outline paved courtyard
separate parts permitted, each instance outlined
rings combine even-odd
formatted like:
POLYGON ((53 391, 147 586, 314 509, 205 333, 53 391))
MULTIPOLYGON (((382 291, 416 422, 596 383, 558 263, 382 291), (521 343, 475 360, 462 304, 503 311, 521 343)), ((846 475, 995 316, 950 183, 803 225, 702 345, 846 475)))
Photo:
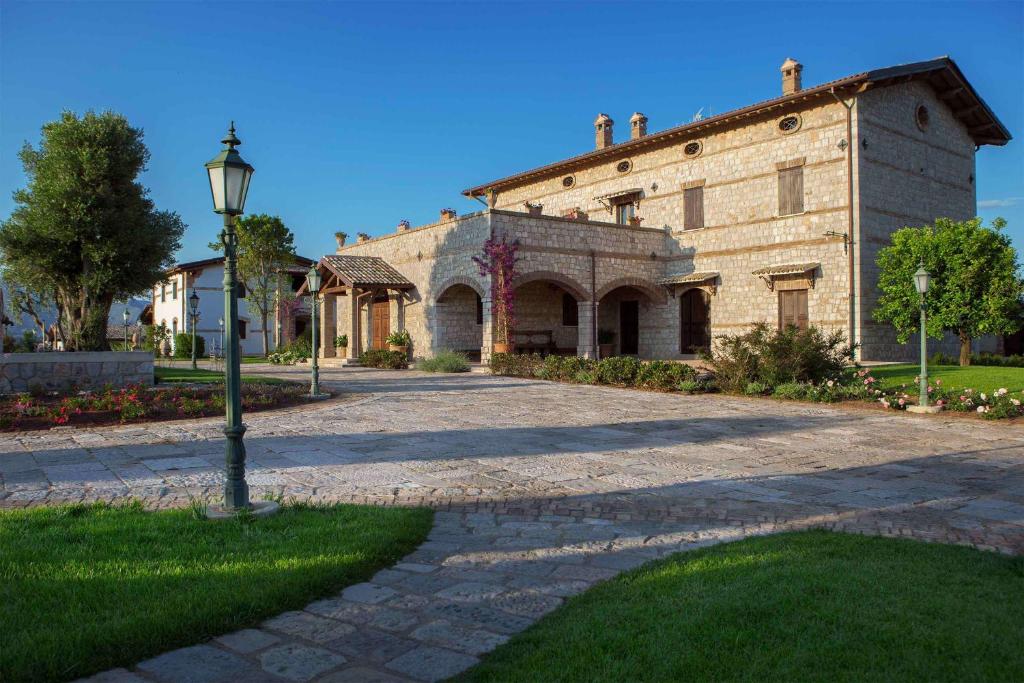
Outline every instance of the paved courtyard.
MULTIPOLYGON (((334 597, 209 643, 168 653, 128 671, 107 672, 98 680, 151 681, 287 680, 350 681, 437 680, 457 673, 572 595, 620 571, 680 549, 784 529, 822 527, 968 544, 1015 554, 1024 553, 1024 427, 956 417, 936 418, 717 396, 681 396, 473 375, 445 376, 349 369, 324 371, 323 383, 349 395, 317 406, 247 416, 246 440, 253 496, 434 506, 439 510, 430 540, 399 564, 334 597)), ((101 499, 144 498, 155 506, 185 505, 190 498, 219 497, 223 448, 219 419, 87 430, 68 429, 0 435, 0 507, 101 499)), ((245 368, 247 372, 304 377, 303 369, 245 368)))

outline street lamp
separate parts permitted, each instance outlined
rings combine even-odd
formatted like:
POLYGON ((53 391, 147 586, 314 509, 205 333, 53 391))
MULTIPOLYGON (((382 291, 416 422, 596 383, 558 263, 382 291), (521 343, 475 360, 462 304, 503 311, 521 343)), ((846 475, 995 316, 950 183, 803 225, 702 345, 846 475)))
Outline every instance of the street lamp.
POLYGON ((220 333, 219 348, 221 357, 223 357, 224 349, 224 329, 225 323, 223 317, 220 317, 218 321, 220 333))
POLYGON ((312 299, 311 306, 311 310, 312 374, 310 395, 315 398, 320 395, 319 387, 318 366, 318 336, 317 313, 317 297, 321 284, 321 276, 314 264, 308 272, 306 276, 307 285, 312 299))
POLYGON ((130 350, 128 340, 128 332, 130 317, 130 312, 127 306, 123 312, 124 332, 124 350, 126 351, 130 350))
POLYGON ((221 141, 225 146, 218 155, 206 164, 215 212, 224 216, 224 228, 220 235, 225 254, 223 283, 225 307, 226 344, 225 349, 226 421, 224 431, 226 438, 226 477, 223 508, 210 507, 210 516, 229 516, 240 510, 250 509, 259 514, 266 514, 275 510, 277 506, 259 503, 254 506, 250 503, 248 487, 245 477, 245 463, 246 455, 243 440, 245 429, 241 419, 241 393, 238 331, 237 240, 233 218, 243 213, 248 188, 254 168, 244 161, 235 148, 242 143, 235 135, 233 121, 226 137, 221 141))
POLYGON ((941 406, 929 406, 928 399, 927 352, 926 321, 926 311, 925 298, 930 284, 931 274, 926 270, 922 260, 918 269, 913 276, 915 289, 919 295, 920 317, 920 365, 919 388, 919 399, 918 406, 911 406, 907 408, 913 412, 932 413, 941 410, 941 406))
POLYGON ((194 287, 193 291, 189 299, 189 305, 191 317, 192 346, 191 353, 193 370, 197 370, 196 343, 196 326, 198 317, 199 305, 200 299, 194 287))

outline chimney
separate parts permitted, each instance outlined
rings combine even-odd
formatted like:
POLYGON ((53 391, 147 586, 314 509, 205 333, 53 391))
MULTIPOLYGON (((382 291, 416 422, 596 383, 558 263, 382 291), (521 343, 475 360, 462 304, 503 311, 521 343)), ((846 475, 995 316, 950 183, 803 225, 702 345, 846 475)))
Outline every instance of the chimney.
POLYGON ((782 75, 782 85, 783 95, 790 95, 801 90, 801 73, 804 66, 791 58, 787 58, 780 68, 782 75))
POLYGON ((603 149, 613 145, 613 127, 614 121, 604 113, 600 113, 595 120, 596 149, 603 149))
POLYGON ((647 124, 648 120, 646 116, 639 112, 635 112, 630 119, 631 127, 631 139, 637 139, 647 135, 647 124))

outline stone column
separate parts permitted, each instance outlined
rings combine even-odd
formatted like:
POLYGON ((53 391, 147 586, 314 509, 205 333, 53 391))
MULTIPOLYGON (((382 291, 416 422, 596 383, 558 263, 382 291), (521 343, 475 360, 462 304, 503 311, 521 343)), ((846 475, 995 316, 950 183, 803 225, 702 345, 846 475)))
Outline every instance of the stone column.
POLYGON ((333 294, 321 295, 320 324, 320 331, 321 358, 336 357, 336 350, 334 346, 334 339, 337 334, 337 295, 333 294))
POLYGON ((349 290, 348 303, 348 329, 347 333, 349 338, 349 358, 358 359, 362 352, 359 302, 358 291, 353 289, 349 290))
POLYGON ((590 301, 581 301, 577 301, 578 311, 578 323, 577 330, 578 334, 577 349, 577 356, 585 358, 595 358, 594 348, 596 341, 595 337, 594 322, 597 317, 597 303, 590 301))
POLYGON ((492 304, 490 297, 489 296, 482 298, 482 332, 481 363, 488 364, 493 350, 493 344, 495 340, 495 327, 493 323, 492 304))

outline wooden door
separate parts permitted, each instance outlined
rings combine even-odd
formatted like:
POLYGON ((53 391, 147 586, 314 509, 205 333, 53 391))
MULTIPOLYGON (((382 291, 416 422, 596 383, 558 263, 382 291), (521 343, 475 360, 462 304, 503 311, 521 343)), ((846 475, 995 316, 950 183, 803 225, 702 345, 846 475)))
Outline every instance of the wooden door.
POLYGON ((619 314, 620 331, 620 354, 625 355, 638 354, 639 332, 639 301, 621 301, 619 314))
POLYGON ((372 343, 371 347, 374 349, 386 349, 386 340, 390 333, 390 303, 387 299, 380 301, 374 301, 372 304, 372 343))
POLYGON ((710 334, 709 295, 701 289, 690 289, 680 299, 681 347, 681 353, 691 354, 710 349, 710 334))
POLYGON ((809 324, 808 311, 808 290, 804 289, 779 291, 779 326, 781 330, 789 326, 794 326, 802 330, 806 330, 809 324))

